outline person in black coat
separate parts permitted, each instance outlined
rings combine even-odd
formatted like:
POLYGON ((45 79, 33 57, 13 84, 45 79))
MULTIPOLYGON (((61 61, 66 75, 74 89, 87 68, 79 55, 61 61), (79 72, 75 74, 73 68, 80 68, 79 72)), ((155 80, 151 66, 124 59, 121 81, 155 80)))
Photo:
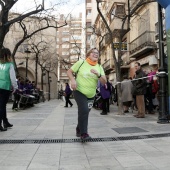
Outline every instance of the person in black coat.
POLYGON ((141 66, 139 62, 136 62, 135 65, 136 72, 135 73, 135 79, 131 82, 133 83, 132 94, 136 96, 136 103, 138 110, 138 114, 134 115, 135 117, 140 118, 144 118, 145 116, 145 105, 144 96, 146 93, 146 86, 147 84, 146 79, 146 75, 141 68, 141 66))
POLYGON ((70 100, 70 96, 72 93, 72 89, 71 91, 70 87, 68 83, 65 83, 66 86, 65 91, 65 95, 66 103, 64 107, 68 107, 68 105, 69 103, 71 108, 73 105, 71 101, 70 100))

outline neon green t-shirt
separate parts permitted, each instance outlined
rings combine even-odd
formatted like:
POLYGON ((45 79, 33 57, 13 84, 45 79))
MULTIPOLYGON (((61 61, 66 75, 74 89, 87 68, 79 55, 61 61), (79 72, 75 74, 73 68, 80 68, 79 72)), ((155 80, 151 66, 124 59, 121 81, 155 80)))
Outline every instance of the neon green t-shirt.
POLYGON ((94 69, 98 71, 101 75, 101 76, 105 75, 104 71, 101 65, 98 64, 94 66, 91 65, 85 60, 83 64, 83 60, 80 60, 76 62, 71 68, 75 74, 78 71, 77 78, 76 77, 77 87, 76 91, 77 90, 84 94, 87 98, 91 98, 95 96, 96 92, 97 82, 98 84, 98 79, 97 75, 94 74, 89 71, 92 69, 94 69), (78 70, 79 69, 79 72, 78 70))

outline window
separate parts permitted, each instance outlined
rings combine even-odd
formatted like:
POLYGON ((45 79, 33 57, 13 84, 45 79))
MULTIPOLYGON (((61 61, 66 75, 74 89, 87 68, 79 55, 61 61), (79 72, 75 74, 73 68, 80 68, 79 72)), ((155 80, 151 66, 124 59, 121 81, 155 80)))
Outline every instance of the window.
POLYGON ((90 17, 91 15, 91 9, 87 9, 86 12, 87 17, 90 17))
POLYGON ((69 55, 69 52, 68 51, 64 51, 63 53, 62 51, 62 55, 69 55))
POLYGON ((73 55, 69 58, 72 60, 78 60, 78 56, 77 55, 73 55))
POLYGON ((112 7, 111 11, 110 9, 110 22, 114 19, 115 15, 115 11, 116 11, 115 7, 112 7))
POLYGON ((109 13, 110 23, 115 17, 116 16, 120 16, 125 15, 125 4, 115 3, 114 3, 109 13))
POLYGON ((69 44, 64 44, 63 43, 62 48, 69 48, 69 44))
POLYGON ((149 10, 147 10, 143 15, 142 14, 138 20, 138 31, 139 35, 140 35, 146 31, 149 31, 150 29, 150 23, 149 10))
POLYGON ((71 40, 81 40, 82 37, 78 35, 75 35, 71 37, 71 40))
POLYGON ((91 27, 91 22, 87 22, 86 25, 87 28, 91 27))
POLYGON ((125 4, 117 4, 116 9, 116 15, 125 15, 125 4))
POLYGON ((89 35, 87 35, 87 40, 90 41, 91 36, 89 35))
POLYGON ((65 41, 69 41, 69 38, 62 38, 63 43, 65 41))
POLYGON ((62 35, 69 35, 69 32, 68 31, 64 31, 63 30, 62 35))

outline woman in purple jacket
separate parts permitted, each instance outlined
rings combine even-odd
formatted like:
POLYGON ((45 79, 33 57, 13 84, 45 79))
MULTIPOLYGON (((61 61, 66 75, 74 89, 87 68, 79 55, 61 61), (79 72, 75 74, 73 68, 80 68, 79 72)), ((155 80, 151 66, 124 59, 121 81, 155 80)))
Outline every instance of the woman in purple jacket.
POLYGON ((99 114, 103 115, 107 115, 108 112, 110 112, 110 105, 109 100, 111 96, 112 87, 110 82, 109 82, 107 78, 107 83, 103 85, 100 83, 100 92, 102 99, 102 112, 99 114))
POLYGON ((65 95, 66 103, 64 107, 68 107, 68 105, 69 103, 71 108, 73 105, 71 101, 70 100, 70 96, 72 93, 72 89, 71 91, 70 87, 68 83, 65 83, 66 86, 65 91, 65 95))

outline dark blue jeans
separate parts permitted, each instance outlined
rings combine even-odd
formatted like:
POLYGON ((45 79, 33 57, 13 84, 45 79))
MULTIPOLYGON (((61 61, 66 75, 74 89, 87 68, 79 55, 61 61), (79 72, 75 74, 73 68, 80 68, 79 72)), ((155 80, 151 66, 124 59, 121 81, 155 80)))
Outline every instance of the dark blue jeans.
POLYGON ((71 107, 72 106, 72 102, 70 100, 70 95, 72 94, 67 95, 65 96, 66 102, 65 106, 68 107, 68 103, 71 107))
POLYGON ((89 113, 91 109, 89 109, 88 105, 88 101, 93 101, 94 99, 95 98, 90 98, 90 99, 85 96, 85 95, 78 91, 74 91, 74 97, 78 106, 78 124, 77 126, 80 130, 81 134, 86 133, 88 133, 88 119, 89 113))
POLYGON ((1 123, 3 119, 3 122, 6 122, 7 120, 6 106, 9 99, 10 93, 10 91, 2 89, 0 89, 0 123, 1 123))

